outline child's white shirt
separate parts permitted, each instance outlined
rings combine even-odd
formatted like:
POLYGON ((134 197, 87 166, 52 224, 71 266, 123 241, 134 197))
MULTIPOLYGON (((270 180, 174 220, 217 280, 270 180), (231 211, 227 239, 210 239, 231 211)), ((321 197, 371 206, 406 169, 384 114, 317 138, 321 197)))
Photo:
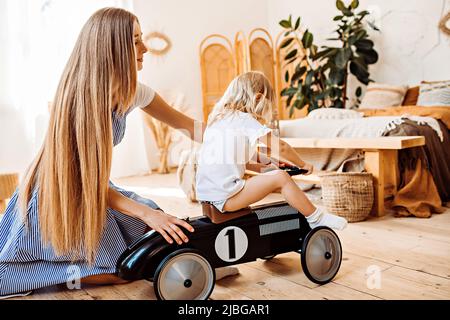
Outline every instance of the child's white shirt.
POLYGON ((244 177, 246 164, 255 154, 258 139, 268 134, 272 130, 261 124, 248 113, 238 111, 229 114, 207 127, 204 134, 203 143, 199 151, 197 174, 196 175, 196 196, 199 201, 215 201, 226 200, 241 191, 245 183, 244 177))

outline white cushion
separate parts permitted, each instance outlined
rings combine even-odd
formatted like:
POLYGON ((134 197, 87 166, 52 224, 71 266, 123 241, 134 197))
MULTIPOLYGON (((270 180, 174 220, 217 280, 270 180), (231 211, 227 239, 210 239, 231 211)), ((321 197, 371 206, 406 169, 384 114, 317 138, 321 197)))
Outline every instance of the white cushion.
POLYGON ((401 106, 405 95, 409 86, 395 86, 387 84, 377 83, 370 83, 368 86, 365 94, 360 105, 360 109, 380 109, 395 106, 401 106))
POLYGON ((422 106, 450 106, 450 81, 441 81, 439 82, 422 82, 420 85, 419 97, 418 100, 417 105, 422 106))
POLYGON ((362 118, 364 114, 353 110, 337 108, 320 108, 312 111, 308 114, 307 118, 318 119, 345 119, 362 118))

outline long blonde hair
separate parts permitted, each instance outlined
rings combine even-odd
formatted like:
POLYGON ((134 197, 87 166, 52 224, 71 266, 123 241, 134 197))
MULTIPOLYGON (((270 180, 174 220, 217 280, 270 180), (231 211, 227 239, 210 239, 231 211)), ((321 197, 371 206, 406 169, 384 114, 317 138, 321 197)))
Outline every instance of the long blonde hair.
POLYGON ((53 101, 48 130, 41 150, 29 168, 20 187, 20 199, 22 213, 26 219, 27 205, 34 187, 38 187, 40 229, 44 243, 51 244, 57 255, 84 256, 91 265, 95 258, 106 221, 108 187, 111 165, 113 141, 112 124, 112 111, 124 115, 135 96, 137 81, 136 53, 134 47, 133 32, 134 22, 138 20, 131 12, 117 8, 104 8, 94 13, 83 27, 62 75, 53 101))
POLYGON ((266 121, 270 120, 275 103, 274 95, 274 91, 269 81, 262 72, 252 71, 241 74, 232 80, 222 97, 214 107, 208 118, 208 127, 216 121, 223 118, 227 115, 235 113, 239 111, 247 113, 259 120, 262 119, 266 121))

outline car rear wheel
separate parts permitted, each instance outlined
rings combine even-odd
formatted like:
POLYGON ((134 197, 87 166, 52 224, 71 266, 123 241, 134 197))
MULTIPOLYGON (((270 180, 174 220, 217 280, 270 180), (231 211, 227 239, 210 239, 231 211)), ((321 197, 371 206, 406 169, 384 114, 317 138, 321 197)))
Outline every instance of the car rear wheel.
POLYGON ((331 281, 337 273, 340 267, 342 259, 342 249, 340 241, 336 233, 327 227, 319 227, 310 231, 303 242, 301 256, 301 265, 306 276, 313 282, 319 284, 325 284, 331 281))
POLYGON ((207 300, 213 290, 215 283, 215 272, 208 260, 197 250, 185 249, 180 249, 169 254, 159 265, 155 273, 154 289, 156 295, 159 300, 207 300))

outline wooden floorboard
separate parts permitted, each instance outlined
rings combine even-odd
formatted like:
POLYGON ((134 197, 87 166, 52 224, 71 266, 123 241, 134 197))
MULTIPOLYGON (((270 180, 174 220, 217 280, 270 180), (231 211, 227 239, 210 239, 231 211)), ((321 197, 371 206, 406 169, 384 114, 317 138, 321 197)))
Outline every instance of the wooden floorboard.
MULTIPOLYGON (((433 215, 430 219, 411 218, 397 218, 391 215, 350 224, 346 230, 338 232, 343 248, 343 260, 339 272, 333 281, 323 286, 319 286, 309 281, 302 271, 299 254, 293 252, 280 255, 269 261, 260 260, 238 266, 241 274, 217 281, 211 300, 284 299, 288 300, 359 299, 450 299, 450 208, 443 213, 433 215)), ((174 173, 166 175, 154 175, 116 179, 117 184, 152 199, 167 212, 181 217, 201 215, 200 205, 188 202, 177 183, 176 177, 174 173)), ((119 300, 156 299, 151 282, 142 280, 127 284, 107 286, 83 286, 81 290, 69 290, 62 285, 37 290, 34 294, 20 299, 62 299, 80 299, 93 300, 110 299, 119 300)), ((259 203, 281 200, 281 194, 272 194, 259 203)))

